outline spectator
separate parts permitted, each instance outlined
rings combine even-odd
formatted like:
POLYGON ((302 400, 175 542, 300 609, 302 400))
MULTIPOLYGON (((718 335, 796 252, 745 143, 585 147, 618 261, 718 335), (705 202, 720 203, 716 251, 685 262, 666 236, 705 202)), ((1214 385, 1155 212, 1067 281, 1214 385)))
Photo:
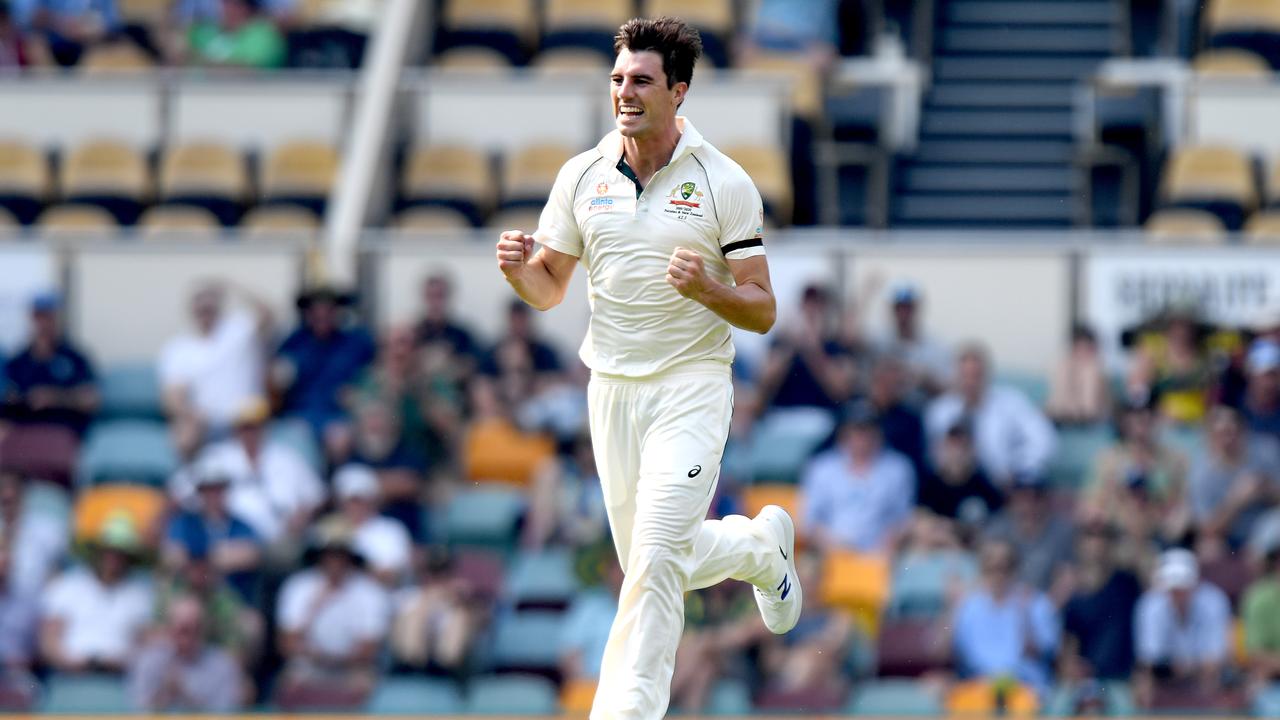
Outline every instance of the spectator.
POLYGON ((0 73, 13 70, 19 70, 28 63, 23 37, 12 16, 9 0, 0 0, 0 73))
MULTIPOLYGON (((672 706, 685 713, 704 713, 715 683, 725 675, 739 673, 745 655, 761 649, 761 644, 770 634, 761 622, 751 593, 739 583, 723 583, 687 594, 685 614, 685 631, 677 648, 676 663, 677 668, 672 678, 672 706)), ((620 574, 617 579, 620 585, 622 578, 620 574)))
POLYGON ((165 637, 150 644, 140 652, 131 665, 127 680, 131 702, 136 711, 144 713, 200 712, 209 713, 227 713, 237 711, 245 701, 241 672, 231 655, 206 641, 204 609, 199 598, 188 595, 175 600, 170 610, 165 637))
POLYGON ((464 476, 471 480, 498 480, 521 486, 530 484, 536 472, 554 456, 555 445, 552 439, 542 434, 527 432, 514 423, 509 413, 519 396, 499 395, 499 385, 489 378, 481 377, 472 382, 471 391, 473 417, 465 436, 462 452, 464 476), (502 453, 494 453, 492 448, 504 448, 502 453))
POLYGON ((1189 482, 1191 510, 1199 533, 1199 540, 1209 553, 1223 544, 1232 549, 1243 547, 1255 524, 1280 495, 1276 476, 1280 469, 1280 448, 1274 438, 1247 433, 1240 412, 1226 406, 1216 406, 1208 415, 1206 426, 1206 442, 1204 451, 1192 460, 1189 482))
POLYGON ((423 296, 424 308, 422 316, 415 328, 415 335, 419 348, 428 353, 437 353, 441 358, 439 365, 452 374, 450 378, 458 395, 462 393, 466 382, 474 371, 480 356, 479 346, 473 338, 473 333, 452 313, 451 304, 453 289, 452 281, 447 274, 437 273, 428 277, 423 284, 423 296))
POLYGON ((951 615, 951 645, 958 669, 963 677, 990 678, 1012 677, 1040 692, 1047 690, 1050 679, 1050 663, 1058 647, 1060 630, 1054 607, 1046 595, 1017 581, 1015 570, 1019 565, 1015 545, 1005 540, 986 540, 980 550, 980 583, 963 595, 951 615))
POLYGON ((588 433, 582 433, 574 441, 571 454, 566 457, 558 457, 544 464, 534 476, 529 507, 523 530, 522 544, 528 549, 537 550, 553 542, 579 547, 593 544, 603 539, 608 530, 603 492, 596 466, 591 439, 588 433))
MULTIPOLYGON (((305 528, 325 499, 326 492, 321 480, 298 452, 286 444, 268 438, 266 430, 268 411, 265 401, 258 399, 250 402, 238 413, 232 438, 207 449, 198 462, 199 466, 216 468, 232 480, 227 502, 230 512, 244 521, 267 546, 268 560, 281 561, 295 556, 305 528)), ((190 473, 180 473, 171 480, 171 491, 175 499, 185 507, 194 511, 197 493, 190 473)))
POLYGON ((891 550, 908 523, 916 490, 914 473, 906 457, 883 447, 878 418, 873 407, 865 401, 858 401, 848 408, 837 431, 837 446, 813 459, 804 473, 801 490, 802 515, 805 532, 817 548, 823 550, 842 548, 863 552, 882 552, 891 550))
POLYGON ((1159 417, 1148 397, 1129 397, 1118 410, 1116 417, 1117 443, 1097 454, 1084 494, 1088 511, 1122 529, 1126 535, 1144 544, 1152 540, 1168 543, 1180 541, 1189 529, 1191 517, 1187 499, 1187 460, 1181 453, 1161 441, 1159 417))
POLYGON ((397 520, 379 515, 381 493, 377 475, 367 465, 345 465, 334 474, 333 483, 341 517, 354 533, 353 542, 355 550, 367 563, 370 574, 389 588, 395 588, 406 579, 411 568, 412 552, 412 541, 404 525, 397 520))
POLYGON ((530 306, 516 298, 508 305, 508 321, 506 330, 501 334, 502 339, 482 360, 481 371, 490 376, 499 376, 511 373, 531 373, 536 388, 558 380, 564 366, 553 347, 538 337, 534 331, 530 306))
MULTIPOLYGON (((820 594, 812 593, 803 599, 805 605, 798 625, 785 635, 767 635, 762 652, 761 666, 775 688, 781 692, 822 691, 837 693, 844 689, 843 666, 855 635, 855 626, 852 618, 848 613, 823 605, 820 594)), ((801 575, 801 582, 815 589, 821 586, 821 562, 815 556, 802 557, 798 571, 801 575)))
POLYGON ((805 53, 816 69, 826 68, 834 59, 840 42, 837 15, 838 0, 757 0, 749 16, 747 41, 743 44, 745 52, 764 51, 795 53, 805 53))
MULTIPOLYGON (((576 594, 567 611, 561 636, 560 665, 561 676, 567 684, 590 682, 594 684, 598 680, 606 644, 618 606, 618 600, 623 580, 623 573, 610 543, 599 546, 598 577, 583 590, 576 594)), ((679 677, 682 671, 678 670, 674 673, 679 677)), ((673 695, 676 682, 673 678, 673 695)))
POLYGON ((1209 407, 1209 394, 1214 378, 1211 361, 1204 341, 1211 329, 1199 321, 1197 314, 1193 309, 1178 307, 1169 310, 1155 322, 1158 332, 1145 334, 1139 341, 1127 381, 1129 393, 1148 394, 1158 399, 1160 413, 1177 423, 1194 424, 1204 419, 1209 407))
POLYGON ((1063 650, 1061 656, 1064 680, 1082 682, 1090 679, 1127 681, 1134 667, 1134 611, 1142 592, 1141 583, 1133 573, 1119 564, 1116 529, 1105 522, 1093 522, 1080 529, 1076 546, 1076 557, 1072 567, 1073 589, 1063 608, 1063 650))
POLYGON ((978 464, 973 445, 972 427, 962 418, 948 430, 938 447, 937 459, 933 467, 921 477, 917 499, 919 506, 939 516, 960 521, 968 526, 979 526, 1000 509, 1004 502, 1004 494, 994 486, 984 471, 978 464))
POLYGON ((180 447, 190 455, 208 436, 219 438, 226 435, 238 411, 250 400, 265 394, 264 366, 267 343, 273 328, 272 312, 266 303, 247 291, 224 282, 207 282, 198 287, 192 296, 190 305, 194 331, 171 338, 160 352, 158 371, 165 409, 180 447), (253 311, 226 309, 228 290, 236 290, 253 311))
POLYGON ((1242 409, 1249 431, 1280 438, 1280 344, 1267 340, 1254 342, 1249 351, 1246 362, 1248 381, 1242 409))
POLYGON ((818 285, 809 285, 804 290, 801 300, 799 321, 790 332, 780 333, 769 352, 759 381, 761 396, 767 406, 786 408, 796 407, 819 408, 833 412, 853 395, 857 374, 852 352, 837 339, 834 329, 829 291, 818 285))
POLYGON ((25 501, 26 486, 18 475, 0 470, 0 545, 6 549, 8 556, 7 584, 20 594, 37 595, 43 590, 46 582, 58 568, 66 553, 70 531, 67 522, 53 514, 39 511, 28 506, 25 501))
POLYGON ((444 550, 424 554, 418 565, 416 584, 398 596, 391 636, 391 654, 401 666, 428 673, 457 676, 466 670, 484 619, 469 583, 455 572, 452 558, 444 550))
POLYGON ((391 407, 379 400, 365 400, 355 408, 352 451, 346 458, 347 463, 366 466, 374 470, 380 483, 384 514, 401 522, 414 538, 426 538, 426 529, 422 521, 421 499, 428 460, 418 451, 403 441, 399 417, 391 407))
POLYGON ((154 612, 154 598, 150 581, 130 574, 142 549, 140 539, 128 518, 122 515, 109 521, 89 550, 89 567, 72 567, 53 579, 44 592, 41 603, 40 648, 43 663, 57 672, 123 672, 154 612))
POLYGON ((1070 558, 1074 541, 1074 530, 1069 519, 1062 514, 1054 511, 1044 477, 1037 475, 1023 474, 1016 477, 1005 507, 987 527, 987 537, 1002 539, 1018 548, 1020 559, 1016 574, 1020 582, 1042 591, 1047 590, 1055 575, 1070 558))
POLYGON ((379 403, 391 410, 398 420, 396 442, 419 461, 418 469, 422 470, 426 463, 426 455, 431 452, 442 454, 446 451, 448 438, 438 434, 423 412, 430 406, 431 380, 423 371, 422 360, 415 345, 412 330, 407 327, 394 327, 387 331, 381 339, 381 349, 374 365, 367 368, 348 393, 347 404, 353 413, 365 403, 379 403))
POLYGON ((98 407, 100 398, 96 385, 94 369, 89 361, 63 334, 60 320, 61 298, 55 293, 43 293, 36 296, 31 303, 32 336, 29 344, 6 364, 5 371, 8 381, 3 410, 6 417, 16 422, 53 424, 64 426, 78 434, 83 434, 98 407))
POLYGON ((162 554, 166 566, 171 569, 181 568, 189 562, 194 553, 207 553, 216 571, 248 602, 258 589, 259 572, 263 560, 261 541, 252 528, 231 511, 228 503, 232 479, 221 467, 207 465, 197 469, 195 479, 196 509, 176 513, 169 522, 162 554))
POLYGON ((108 38, 120 29, 120 21, 115 0, 11 0, 10 4, 16 24, 29 37, 41 37, 47 44, 52 57, 60 66, 67 67, 76 65, 87 48, 108 38))
POLYGON ((881 429, 886 445, 910 459, 919 478, 926 473, 929 464, 925 431, 921 415, 906 399, 905 368, 900 360, 891 356, 882 356, 872 367, 867 397, 875 407, 881 419, 881 429))
POLYGON ((908 373, 908 387, 913 391, 929 397, 942 392, 949 386, 952 369, 951 355, 943 344, 927 336, 921 327, 920 312, 920 294, 914 285, 902 284, 892 290, 890 307, 891 313, 891 325, 888 335, 879 342, 881 354, 902 358, 906 364, 908 373))
POLYGON ((286 662, 282 681, 283 691, 287 693, 295 688, 320 686, 362 697, 371 691, 376 681, 378 651, 386 637, 389 620, 389 598, 381 586, 363 571, 363 558, 355 551, 351 531, 344 523, 331 521, 316 527, 316 539, 306 558, 307 568, 292 575, 282 587, 277 612, 277 624, 280 629, 279 649, 286 662))
POLYGON ((356 326, 344 327, 343 311, 354 299, 332 288, 320 287, 303 292, 296 302, 303 322, 280 346, 272 370, 272 383, 282 395, 281 404, 283 414, 307 419, 328 450, 344 433, 348 418, 340 402, 340 391, 355 381, 375 356, 375 345, 366 331, 356 326))
POLYGON ((16 693, 30 696, 35 685, 31 672, 35 658, 38 609, 35 595, 19 588, 12 582, 12 557, 7 547, 0 542, 0 687, 7 693, 16 693))
POLYGON ((1134 677, 1134 695, 1141 707, 1150 708, 1154 700, 1157 681, 1183 687, 1194 687, 1211 697, 1219 691, 1230 645, 1231 612, 1227 596, 1216 586, 1200 580, 1198 564, 1193 553, 1184 549, 1176 548, 1163 552, 1153 577, 1153 587, 1140 598, 1135 615, 1135 640, 1138 668, 1134 677))
POLYGON ((170 62, 192 64, 204 66, 255 69, 270 69, 282 66, 287 58, 287 47, 284 36, 262 9, 262 0, 222 0, 220 18, 217 22, 207 20, 195 22, 188 31, 186 47, 171 48, 170 62))
POLYGON ((210 545, 206 539, 193 542, 183 564, 172 571, 158 587, 156 602, 156 619, 161 626, 168 621, 175 602, 185 596, 197 597, 202 603, 205 638, 208 643, 229 652, 243 667, 249 667, 261 654, 264 631, 264 619, 256 609, 250 605, 227 583, 214 564, 209 553, 210 545))
POLYGON ((926 427, 935 442, 963 416, 971 418, 976 450, 980 463, 997 486, 1008 487, 1015 474, 1042 471, 1055 450, 1056 436, 1051 423, 1022 393, 1012 388, 990 384, 988 376, 989 364, 986 349, 974 343, 962 347, 957 365, 955 388, 932 402, 926 411, 926 427))
POLYGON ((1049 396, 1046 405, 1046 412, 1054 421, 1063 424, 1089 424, 1104 421, 1109 405, 1109 390, 1108 381, 1094 332, 1087 326, 1077 325, 1071 330, 1069 354, 1058 364, 1051 376, 1049 396))
POLYGON ((1280 697, 1280 617, 1280 546, 1270 548, 1266 554, 1264 563, 1267 574, 1254 582, 1247 590, 1242 605, 1242 615, 1249 684, 1255 693, 1264 692, 1273 702, 1280 697))

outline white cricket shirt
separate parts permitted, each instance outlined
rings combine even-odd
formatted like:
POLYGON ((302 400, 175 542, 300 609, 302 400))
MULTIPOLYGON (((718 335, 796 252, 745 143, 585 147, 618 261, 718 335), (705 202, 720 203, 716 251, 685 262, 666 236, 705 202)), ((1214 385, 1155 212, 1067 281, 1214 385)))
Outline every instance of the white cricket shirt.
POLYGON ((578 258, 588 273, 591 320, 579 356, 596 373, 644 378, 683 363, 711 360, 731 364, 734 354, 729 324, 704 306, 682 296, 664 280, 670 259, 677 246, 693 250, 702 255, 708 275, 721 283, 734 284, 727 260, 763 255, 763 209, 760 196, 749 176, 739 165, 704 140, 687 118, 677 117, 682 135, 669 163, 657 172, 640 194, 634 180, 622 171, 622 137, 615 129, 594 148, 571 159, 561 169, 533 237, 544 246, 578 258))

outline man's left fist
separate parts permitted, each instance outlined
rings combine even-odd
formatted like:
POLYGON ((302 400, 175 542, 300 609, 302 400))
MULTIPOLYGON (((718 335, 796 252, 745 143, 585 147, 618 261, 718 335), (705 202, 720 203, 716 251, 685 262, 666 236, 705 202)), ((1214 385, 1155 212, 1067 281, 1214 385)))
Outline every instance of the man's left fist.
POLYGON ((697 300, 707 288, 708 282, 702 257, 692 250, 677 247, 672 255, 666 275, 666 281, 684 297, 697 300))

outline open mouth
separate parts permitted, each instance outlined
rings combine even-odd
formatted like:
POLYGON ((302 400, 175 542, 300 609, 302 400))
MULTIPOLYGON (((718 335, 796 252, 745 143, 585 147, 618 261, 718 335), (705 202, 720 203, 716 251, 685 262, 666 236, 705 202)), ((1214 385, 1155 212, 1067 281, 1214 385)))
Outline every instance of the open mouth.
POLYGON ((638 117, 644 114, 643 109, 637 106, 631 105, 619 105, 619 116, 624 117, 629 117, 633 118, 638 117))

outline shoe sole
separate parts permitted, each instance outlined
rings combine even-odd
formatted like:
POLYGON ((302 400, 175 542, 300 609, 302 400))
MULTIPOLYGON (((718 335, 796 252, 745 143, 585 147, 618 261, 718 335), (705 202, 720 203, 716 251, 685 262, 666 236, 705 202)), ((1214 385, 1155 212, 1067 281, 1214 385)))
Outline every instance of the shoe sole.
POLYGON ((768 512, 772 515, 776 515, 783 528, 785 544, 787 549, 786 558, 788 565, 787 577, 791 582, 791 588, 788 599, 795 609, 794 614, 783 627, 775 628, 769 628, 774 634, 783 634, 794 628, 799 619, 803 602, 803 592, 796 568, 795 561, 795 523, 785 509, 776 505, 768 505, 761 509, 760 516, 768 512))

